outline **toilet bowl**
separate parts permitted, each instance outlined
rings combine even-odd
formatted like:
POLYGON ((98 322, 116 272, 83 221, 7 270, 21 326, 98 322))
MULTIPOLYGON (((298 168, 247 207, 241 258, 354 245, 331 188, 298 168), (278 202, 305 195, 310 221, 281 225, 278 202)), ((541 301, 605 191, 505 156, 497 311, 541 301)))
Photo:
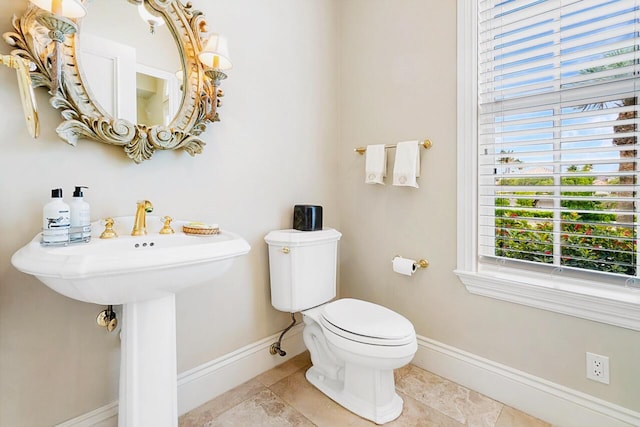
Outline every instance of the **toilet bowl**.
POLYGON ((305 327, 303 331, 304 342, 310 352, 313 365, 306 373, 307 380, 329 397, 351 411, 378 424, 383 424, 397 418, 403 410, 403 400, 396 394, 393 370, 408 364, 416 353, 417 347, 416 335, 412 324, 404 317, 382 306, 355 299, 340 299, 311 309, 302 311, 305 327))
POLYGON ((396 392, 393 371, 409 363, 417 351, 417 342, 414 328, 409 320, 389 309, 369 302, 348 298, 335 300, 336 284, 337 243, 342 234, 333 229, 324 229, 319 231, 279 230, 270 232, 265 239, 269 246, 269 255, 272 305, 278 310, 292 313, 301 311, 304 322, 303 338, 312 358, 312 366, 306 373, 307 380, 330 398, 347 409, 378 424, 383 424, 397 418, 402 412, 403 402, 396 392))

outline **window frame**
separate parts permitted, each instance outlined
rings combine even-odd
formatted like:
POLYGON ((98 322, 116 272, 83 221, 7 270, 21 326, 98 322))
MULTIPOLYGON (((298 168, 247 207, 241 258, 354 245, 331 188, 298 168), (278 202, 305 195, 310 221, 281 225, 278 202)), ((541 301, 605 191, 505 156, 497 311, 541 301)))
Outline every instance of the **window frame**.
POLYGON ((559 268, 551 273, 515 263, 499 261, 493 264, 479 262, 478 249, 478 119, 478 99, 477 0, 457 0, 457 200, 457 267, 455 273, 470 293, 626 328, 640 331, 640 290, 637 279, 629 281, 625 286, 603 283, 599 275, 586 272, 580 276, 568 276, 559 268))

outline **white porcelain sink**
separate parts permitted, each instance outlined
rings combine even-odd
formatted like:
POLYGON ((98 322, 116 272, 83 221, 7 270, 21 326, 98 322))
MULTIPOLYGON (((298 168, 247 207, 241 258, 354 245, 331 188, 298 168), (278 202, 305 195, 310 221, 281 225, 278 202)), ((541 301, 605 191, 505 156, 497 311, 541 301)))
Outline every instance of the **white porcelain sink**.
POLYGON ((235 258, 250 251, 250 245, 239 235, 222 230, 218 235, 204 236, 185 235, 181 230, 186 221, 173 221, 172 226, 177 233, 166 235, 158 234, 162 224, 158 216, 147 216, 147 236, 130 236, 134 217, 116 217, 114 227, 119 237, 112 239, 99 239, 104 226, 99 221, 92 224, 92 238, 90 242, 62 247, 45 247, 40 244, 41 234, 36 235, 33 240, 14 254, 11 261, 18 270, 33 275, 56 292, 80 301, 106 305, 123 304, 118 427, 178 427, 175 319, 175 293, 187 287, 199 284, 220 276, 230 268, 235 258))
POLYGON ((147 216, 147 236, 130 236, 134 217, 115 217, 114 229, 120 237, 112 239, 99 239, 104 226, 99 221, 92 224, 92 238, 90 242, 62 247, 45 247, 40 244, 41 234, 36 235, 32 241, 14 254, 11 261, 18 270, 35 276, 54 291, 77 300, 99 304, 122 304, 162 297, 219 276, 228 270, 236 257, 247 253, 251 246, 237 234, 222 230, 218 235, 204 236, 187 235, 182 232, 182 225, 189 221, 172 221, 175 234, 163 235, 158 233, 163 223, 158 216, 147 216))

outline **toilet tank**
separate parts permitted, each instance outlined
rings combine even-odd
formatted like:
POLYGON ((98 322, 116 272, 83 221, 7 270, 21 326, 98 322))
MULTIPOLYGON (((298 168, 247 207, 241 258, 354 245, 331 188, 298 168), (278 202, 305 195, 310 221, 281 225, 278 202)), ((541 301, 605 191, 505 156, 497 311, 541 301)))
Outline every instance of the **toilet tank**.
POLYGON ((274 308, 281 311, 293 313, 323 304, 336 296, 336 289, 337 243, 342 234, 336 230, 327 228, 318 231, 280 230, 272 231, 264 237, 269 247, 269 256, 271 291, 271 301, 274 308))

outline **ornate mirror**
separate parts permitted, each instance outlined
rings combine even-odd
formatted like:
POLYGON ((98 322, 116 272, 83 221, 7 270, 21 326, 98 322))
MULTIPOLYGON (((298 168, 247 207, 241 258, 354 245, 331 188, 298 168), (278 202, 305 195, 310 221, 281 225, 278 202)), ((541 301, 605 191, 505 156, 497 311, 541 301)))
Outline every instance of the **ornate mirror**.
MULTIPOLYGON (((156 150, 184 150, 193 155, 201 153, 205 144, 199 137, 208 123, 218 120, 217 108, 222 94, 218 83, 227 76, 215 66, 220 63, 217 57, 211 68, 205 67, 198 57, 202 53, 206 40, 207 25, 202 13, 192 9, 191 3, 182 4, 180 0, 83 0, 88 14, 83 18, 69 19, 52 14, 31 3, 23 16, 13 18, 14 32, 4 33, 4 40, 14 48, 12 53, 36 64, 31 76, 34 87, 45 86, 52 96, 50 103, 61 112, 64 120, 56 130, 61 139, 74 146, 80 137, 122 147, 128 157, 138 163, 150 159, 156 150), (101 40, 105 34, 95 35, 99 31, 91 16, 93 7, 96 15, 100 15, 100 7, 116 8, 127 7, 135 12, 140 5, 157 21, 144 21, 139 17, 135 21, 146 34, 135 38, 135 42, 147 36, 161 40, 165 35, 175 40, 176 50, 174 62, 157 66, 151 64, 156 48, 138 48, 138 55, 146 56, 145 65, 135 61, 122 70, 135 73, 137 83, 124 83, 117 69, 113 81, 126 87, 120 93, 132 95, 129 101, 122 102, 123 96, 115 96, 121 105, 112 105, 99 96, 100 91, 105 91, 95 73, 106 68, 97 63, 89 65, 86 50, 107 50, 96 46, 95 39, 101 40), (164 99, 157 105, 140 107, 140 98, 151 97, 164 99), (63 35, 57 43, 55 31, 62 31, 63 35), (160 88, 154 92, 149 86, 160 88), (76 27, 71 30, 61 25, 76 27), (157 110, 155 117, 150 113, 157 110)), ((164 47, 159 61, 165 60, 166 43, 160 42, 164 47)), ((125 45, 127 38, 115 42, 125 45)), ((111 22, 112 31, 117 31, 111 22)), ((130 44, 135 44, 130 36, 130 44)))

